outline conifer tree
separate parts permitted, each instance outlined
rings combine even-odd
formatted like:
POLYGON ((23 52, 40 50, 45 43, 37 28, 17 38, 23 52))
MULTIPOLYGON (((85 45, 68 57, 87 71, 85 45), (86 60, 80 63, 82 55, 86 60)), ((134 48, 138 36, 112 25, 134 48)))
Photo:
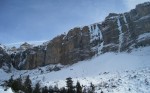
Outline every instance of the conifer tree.
POLYGON ((53 93, 54 91, 52 86, 49 86, 49 93, 53 93))
POLYGON ((53 88, 53 91, 57 93, 59 92, 59 89, 57 85, 56 84, 53 88))
POLYGON ((43 89, 42 87, 42 93, 48 93, 48 89, 46 85, 43 89))
POLYGON ((66 82, 68 90, 67 93, 74 93, 74 91, 73 82, 71 77, 67 78, 66 77, 66 82))
POLYGON ((67 89, 66 91, 65 87, 64 87, 60 89, 60 93, 67 93, 67 89))
POLYGON ((8 87, 12 87, 12 84, 14 80, 13 81, 13 76, 11 76, 11 78, 7 81, 6 82, 8 87))
POLYGON ((82 88, 79 82, 77 81, 76 87, 77 93, 82 93, 82 88))
POLYGON ((90 87, 88 90, 88 93, 94 93, 95 89, 95 87, 91 82, 90 87))
POLYGON ((33 93, 41 93, 40 90, 40 86, 39 81, 35 86, 34 91, 33 89, 33 93))
POLYGON ((32 93, 32 86, 31 88, 32 83, 29 77, 29 75, 28 75, 24 83, 24 91, 27 93, 32 93))
POLYGON ((19 84, 18 80, 13 80, 11 87, 13 91, 14 90, 16 92, 20 90, 19 87, 20 87, 19 84))

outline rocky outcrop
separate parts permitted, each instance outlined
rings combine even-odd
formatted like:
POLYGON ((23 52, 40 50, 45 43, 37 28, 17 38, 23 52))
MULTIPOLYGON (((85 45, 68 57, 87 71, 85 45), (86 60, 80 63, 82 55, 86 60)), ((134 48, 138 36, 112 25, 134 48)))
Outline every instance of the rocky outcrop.
POLYGON ((64 65, 71 64, 72 64, 79 61, 91 58, 95 53, 91 50, 90 41, 90 35, 88 27, 86 26, 81 29, 79 28, 75 28, 70 30, 67 35, 61 35, 56 37, 47 44, 47 46, 43 46, 35 47, 31 49, 28 49, 22 53, 27 53, 25 59, 26 62, 25 63, 23 66, 25 68, 19 67, 22 69, 26 69, 37 68, 35 67, 51 64, 56 64, 60 63, 64 65))
POLYGON ((38 46, 34 47, 26 43, 21 46, 19 50, 15 50, 21 52, 14 52, 8 55, 6 52, 6 54, 9 60, 2 61, 2 59, 0 62, 12 62, 14 66, 15 67, 19 69, 31 69, 35 68, 39 66, 42 66, 50 64, 57 64, 59 63, 64 65, 76 63, 76 62, 89 59, 93 57, 101 54, 107 52, 116 52, 129 51, 135 48, 142 46, 149 46, 150 44, 150 2, 140 4, 136 6, 137 7, 129 12, 128 12, 121 14, 111 13, 106 17, 104 21, 100 23, 96 23, 88 26, 81 27, 77 27, 70 30, 67 34, 63 34, 56 37, 50 41, 45 45, 38 46))
POLYGON ((8 63, 8 65, 11 61, 11 57, 6 53, 4 48, 6 47, 1 45, 0 46, 0 66, 1 68, 4 63, 8 63))
POLYGON ((90 37, 89 28, 86 26, 82 28, 75 28, 69 31, 67 35, 63 38, 63 40, 61 48, 61 52, 60 61, 58 62, 62 62, 64 64, 68 64, 68 63, 70 64, 83 60, 90 58, 91 58, 91 55, 92 57, 94 53, 93 52, 91 49, 90 44, 90 39, 89 35, 90 37))

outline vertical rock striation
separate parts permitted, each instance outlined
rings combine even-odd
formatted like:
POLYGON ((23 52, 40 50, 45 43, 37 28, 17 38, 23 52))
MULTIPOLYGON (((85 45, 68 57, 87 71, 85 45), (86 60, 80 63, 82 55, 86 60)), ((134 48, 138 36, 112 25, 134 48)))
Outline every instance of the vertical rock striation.
POLYGON ((38 46, 34 47, 26 43, 26 44, 22 45, 23 50, 9 54, 6 51, 5 53, 1 47, 0 49, 0 61, 2 66, 2 62, 12 62, 14 66, 15 67, 19 69, 31 69, 35 68, 39 66, 42 66, 50 64, 57 64, 59 63, 64 65, 76 63, 76 62, 89 59, 93 57, 101 54, 107 52, 116 52, 129 51, 137 47, 150 45, 150 2, 145 2, 147 3, 140 4, 136 6, 137 7, 129 12, 128 12, 121 14, 110 13, 105 19, 104 21, 100 23, 96 23, 88 26, 81 27, 77 27, 70 30, 67 34, 63 34, 56 37, 50 41, 45 45, 38 46))

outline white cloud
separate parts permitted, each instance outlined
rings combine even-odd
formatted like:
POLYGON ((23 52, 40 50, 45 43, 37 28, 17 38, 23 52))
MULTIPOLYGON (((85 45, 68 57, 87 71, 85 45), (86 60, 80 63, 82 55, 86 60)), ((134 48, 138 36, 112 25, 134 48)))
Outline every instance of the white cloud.
POLYGON ((123 0, 128 10, 134 9, 136 5, 144 2, 150 1, 150 0, 123 0))

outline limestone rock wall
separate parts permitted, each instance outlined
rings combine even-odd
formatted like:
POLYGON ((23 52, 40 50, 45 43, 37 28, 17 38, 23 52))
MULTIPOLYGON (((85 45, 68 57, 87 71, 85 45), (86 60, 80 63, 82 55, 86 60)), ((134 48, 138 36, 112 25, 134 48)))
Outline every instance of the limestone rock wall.
POLYGON ((128 12, 121 14, 110 13, 105 19, 103 22, 97 23, 87 26, 81 27, 77 27, 70 30, 67 34, 63 34, 56 37, 49 42, 45 45, 38 46, 34 47, 31 47, 30 45, 26 44, 27 49, 23 51, 11 54, 4 53, 0 50, 1 53, 5 54, 5 58, 0 56, 0 61, 2 66, 2 62, 12 62, 15 68, 22 69, 32 69, 38 67, 38 66, 42 66, 50 64, 57 64, 59 63, 64 65, 76 63, 76 62, 89 59, 93 57, 101 54, 107 52, 116 52, 129 51, 135 48, 142 46, 149 46, 150 44, 150 2, 146 3, 140 4, 136 6, 137 7, 129 12, 128 12))

